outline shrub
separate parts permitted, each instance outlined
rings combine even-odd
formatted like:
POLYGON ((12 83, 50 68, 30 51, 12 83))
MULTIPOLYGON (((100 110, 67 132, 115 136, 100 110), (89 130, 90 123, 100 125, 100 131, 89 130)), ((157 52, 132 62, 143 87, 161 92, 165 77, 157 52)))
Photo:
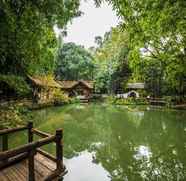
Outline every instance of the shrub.
POLYGON ((107 104, 108 103, 120 105, 144 105, 148 104, 147 100, 143 98, 134 98, 130 97, 121 99, 113 97, 114 96, 109 96, 106 100, 107 104))
POLYGON ((80 103, 80 99, 79 99, 75 97, 73 98, 71 98, 70 103, 80 103))
POLYGON ((56 89, 53 96, 54 98, 54 103, 57 104, 69 103, 70 101, 70 99, 67 94, 66 94, 59 89, 56 89))
POLYGON ((117 100, 118 99, 112 96, 108 96, 106 99, 106 102, 109 103, 113 104, 116 103, 117 100))
POLYGON ((0 73, 0 82, 5 82, 10 88, 14 89, 16 93, 20 96, 24 96, 29 94, 31 91, 30 87, 29 86, 26 82, 23 77, 12 75, 1 75, 0 73))
POLYGON ((0 109, 0 129, 7 128, 15 127, 23 124, 24 121, 22 120, 21 115, 19 111, 16 107, 12 106, 13 107, 7 107, 9 108, 5 107, 7 108, 4 107, 0 109))

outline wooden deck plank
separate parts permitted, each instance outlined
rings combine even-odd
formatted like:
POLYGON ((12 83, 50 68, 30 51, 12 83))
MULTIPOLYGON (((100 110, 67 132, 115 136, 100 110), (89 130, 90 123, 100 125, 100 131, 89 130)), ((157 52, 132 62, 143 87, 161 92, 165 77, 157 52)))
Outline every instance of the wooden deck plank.
MULTIPOLYGON (((23 169, 27 170, 23 172, 25 173, 23 174, 27 175, 25 176, 28 181, 28 160, 25 160, 23 164, 20 164, 20 165, 22 168, 23 169)), ((38 167, 35 167, 35 176, 36 180, 41 180, 42 176, 43 177, 39 172, 39 171, 38 167)))
POLYGON ((16 181, 17 178, 13 176, 12 171, 12 169, 8 168, 10 169, 4 170, 3 170, 2 174, 4 175, 7 180, 8 178, 8 181, 11 181, 15 179, 16 181))
MULTIPOLYGON (((24 160, 19 163, 15 164, 14 165, 4 169, 0 171, 0 181, 15 181, 13 180, 20 181, 27 181, 28 179, 28 161, 26 160, 24 160)), ((40 154, 37 154, 35 157, 35 173, 36 181, 43 181, 45 177, 53 171, 54 171, 56 167, 54 162, 45 157, 40 154)))
POLYGON ((51 160, 47 158, 40 154, 37 154, 35 158, 37 161, 38 162, 42 163, 45 167, 48 167, 46 168, 52 171, 54 171, 56 168, 56 164, 53 164, 55 163, 51 160))
POLYGON ((22 173, 21 175, 20 169, 16 169, 16 167, 12 167, 11 169, 13 177, 14 175, 14 180, 16 177, 16 180, 24 180, 25 178, 25 177, 22 173))

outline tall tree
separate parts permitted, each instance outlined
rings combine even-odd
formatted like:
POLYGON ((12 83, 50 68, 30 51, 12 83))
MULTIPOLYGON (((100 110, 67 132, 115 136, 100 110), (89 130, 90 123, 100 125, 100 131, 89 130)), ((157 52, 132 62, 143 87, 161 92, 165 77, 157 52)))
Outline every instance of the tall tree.
POLYGON ((94 67, 93 58, 91 54, 82 46, 77 45, 74 43, 65 43, 62 47, 62 48, 58 50, 57 60, 56 65, 55 75, 58 79, 65 80, 78 80, 82 79, 87 80, 91 80, 93 79, 93 75, 94 67))
POLYGON ((79 5, 79 1, 75 0, 64 1, 62 0, 52 0, 54 1, 47 0, 43 1, 27 0, 0 0, 0 68, 1 66, 0 73, 5 74, 21 74, 23 75, 28 73, 31 74, 35 73, 39 74, 46 73, 51 73, 54 67, 54 55, 56 44, 57 43, 53 29, 53 26, 56 25, 61 28, 63 28, 69 20, 76 16, 80 15, 80 12, 78 10, 79 5))
MULTIPOLYGON (((123 21, 122 23, 125 30, 128 32, 130 40, 130 45, 131 49, 130 54, 134 54, 138 53, 140 57, 135 60, 132 55, 130 61, 132 61, 133 67, 133 71, 137 74, 134 76, 140 76, 140 71, 143 67, 143 62, 150 59, 153 62, 161 62, 163 73, 162 77, 168 81, 172 85, 168 88, 172 89, 172 92, 176 92, 181 95, 183 95, 185 91, 184 87, 186 76, 186 17, 186 0, 179 0, 175 1, 171 0, 164 1, 156 0, 132 0, 134 1, 126 0, 107 0, 113 7, 117 12, 123 21), (141 53, 142 47, 146 53, 141 53)), ((95 1, 98 5, 103 1, 97 0, 95 1)))
POLYGON ((99 90, 103 92, 113 92, 122 91, 129 77, 131 72, 129 67, 128 60, 129 47, 128 44, 128 37, 127 33, 122 31, 120 27, 112 28, 111 32, 106 32, 102 41, 102 45, 98 44, 98 46, 97 50, 95 54, 95 58, 97 67, 97 72, 98 72, 95 77, 96 87, 99 90))

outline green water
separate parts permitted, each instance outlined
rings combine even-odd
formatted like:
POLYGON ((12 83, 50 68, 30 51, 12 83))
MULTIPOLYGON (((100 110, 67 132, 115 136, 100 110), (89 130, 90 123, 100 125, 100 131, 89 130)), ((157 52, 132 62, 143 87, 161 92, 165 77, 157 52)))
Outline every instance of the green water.
MULTIPOLYGON (((66 181, 139 181, 143 180, 156 181, 177 181, 186 180, 186 111, 179 111, 155 109, 144 107, 137 107, 129 108, 122 106, 116 106, 100 104, 92 104, 88 105, 71 105, 64 107, 60 107, 48 108, 43 110, 35 111, 31 114, 32 119, 38 129, 52 133, 59 128, 64 128, 64 148, 65 162, 68 172, 64 179, 66 181)), ((46 148, 50 153, 55 153, 55 148, 53 144, 46 148)), ((18 144, 23 142, 23 137, 18 136, 13 139, 18 144)))

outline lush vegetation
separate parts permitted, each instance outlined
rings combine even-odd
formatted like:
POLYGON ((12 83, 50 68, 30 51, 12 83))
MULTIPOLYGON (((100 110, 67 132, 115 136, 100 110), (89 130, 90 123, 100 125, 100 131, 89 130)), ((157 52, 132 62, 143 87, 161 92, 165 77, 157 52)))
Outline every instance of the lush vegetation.
POLYGON ((57 79, 64 80, 80 80, 82 79, 87 80, 91 80, 93 79, 93 75, 94 67, 93 58, 91 54, 82 46, 77 45, 73 43, 65 43, 58 51, 56 61, 56 66, 55 75, 57 79))
POLYGON ((149 105, 149 102, 144 98, 136 98, 138 99, 131 97, 130 97, 123 99, 117 98, 112 96, 108 96, 110 97, 107 97, 105 102, 109 103, 107 104, 122 105, 149 105))
MULTIPOLYGON (((105 33, 104 37, 95 37, 96 47, 91 47, 88 51, 82 46, 71 43, 64 44, 62 40, 62 36, 58 39, 54 32, 54 25, 64 30, 67 23, 75 17, 80 16, 79 6, 80 2, 76 0, 62 1, 64 0, 44 1, 23 0, 5 1, 0 0, 0 80, 6 82, 20 94, 24 94, 28 93, 29 89, 24 80, 27 75, 49 75, 62 80, 70 80, 85 79, 94 80, 95 84, 96 92, 105 93, 112 93, 125 92, 126 82, 145 82, 147 94, 155 97, 170 96, 179 96, 179 102, 183 102, 186 90, 186 35, 185 31, 186 27, 186 2, 183 0, 174 1, 144 0, 139 1, 119 0, 107 0, 117 12, 121 20, 121 24, 105 33), (17 79, 19 83, 16 85, 17 79)), ((96 5, 100 5, 103 0, 95 0, 96 5)))
MULTIPOLYGON (((53 132, 60 127, 65 127, 65 140, 64 155, 67 159, 68 165, 73 157, 73 167, 78 174, 77 167, 82 171, 85 167, 86 161, 90 159, 89 167, 93 176, 86 180, 105 180, 93 178, 101 173, 95 170, 96 166, 103 168, 107 179, 115 180, 186 180, 186 156, 185 152, 186 146, 186 132, 185 111, 162 110, 154 110, 148 106, 136 107, 137 104, 143 105, 149 103, 147 97, 153 97, 162 100, 164 106, 185 109, 186 103, 186 0, 94 0, 96 5, 100 6, 102 2, 108 2, 116 12, 121 21, 119 25, 113 28, 102 37, 95 37, 96 46, 88 49, 74 43, 63 43, 63 37, 67 23, 76 17, 81 16, 79 7, 81 0, 0 0, 0 129, 19 126, 29 120, 34 120, 36 126, 43 131, 53 132), (29 106, 19 100, 12 105, 11 98, 32 98, 30 82, 29 77, 47 77, 42 83, 53 82, 51 87, 56 89, 51 91, 53 95, 52 105, 71 102, 76 103, 80 100, 71 99, 55 86, 54 79, 63 80, 77 80, 82 79, 94 81, 95 92, 101 94, 94 94, 95 98, 103 94, 109 94, 101 96, 110 104, 99 105, 95 104, 85 106, 77 104, 67 106, 36 111, 29 111, 29 106), (140 92, 140 98, 131 97, 126 99, 122 97, 127 90, 128 82, 145 82, 145 90, 140 92), (54 27, 58 27, 61 31, 59 36, 54 32, 54 27), (85 156, 80 165, 78 160, 81 156, 85 156), (4 101, 7 96, 9 101, 4 101), (124 104, 129 106, 119 106, 124 104)), ((21 132, 21 136, 11 135, 9 148, 22 144, 25 136, 21 132)), ((49 100, 50 90, 45 84, 47 94, 39 95, 38 99, 42 97, 49 100)), ((55 155, 55 148, 51 145, 45 148, 55 155)), ((35 106, 42 107, 42 103, 35 106)), ((32 106, 34 101, 29 101, 32 106)))
POLYGON ((11 74, 20 75, 24 76, 28 74, 48 74, 52 73, 55 65, 54 61, 54 57, 57 45, 57 41, 53 30, 53 26, 55 25, 62 28, 66 25, 66 23, 74 17, 80 15, 79 10, 78 12, 79 2, 75 0, 66 1, 60 0, 49 1, 51 0, 42 1, 26 0, 16 0, 0 1, 0 2, 0 68, 1 66, 0 73, 3 74, 11 74))
MULTIPOLYGON (((14 92, 16 96, 25 96, 29 94, 30 92, 30 88, 23 78, 24 77, 12 75, 1 75, 0 73, 0 82, 3 82, 8 85, 10 89, 15 90, 15 92, 14 92)), ((8 92, 8 90, 6 90, 6 86, 2 86, 1 88, 2 94, 7 94, 8 92)))
MULTIPOLYGON (((121 1, 117 0, 106 0, 111 4, 123 21, 122 24, 122 28, 128 33, 130 52, 128 58, 130 66, 132 69, 133 77, 136 81, 140 80, 144 80, 147 84, 148 91, 154 96, 161 96, 166 94, 173 95, 178 95, 183 98, 186 91, 186 36, 185 32, 186 24, 186 2, 183 0, 174 1, 144 0, 139 1, 137 0, 131 1, 125 0, 121 1)), ((99 4, 102 0, 96 1, 99 4)))
POLYGON ((128 38, 128 34, 126 31, 122 31, 121 28, 117 27, 118 28, 114 28, 109 32, 105 33, 104 37, 103 38, 99 37, 96 37, 95 40, 98 44, 98 48, 94 51, 96 70, 97 73, 94 78, 95 80, 95 84, 96 90, 101 92, 108 93, 116 93, 117 89, 123 90, 130 76, 131 72, 130 68, 129 67, 128 56, 130 48, 129 47, 128 38))
MULTIPOLYGON (((30 89, 27 83, 26 79, 28 75, 48 75, 52 76, 55 66, 55 58, 58 45, 58 41, 54 32, 54 26, 58 26, 60 28, 64 28, 67 23, 73 18, 80 15, 79 8, 79 1, 75 0, 70 0, 66 1, 60 0, 47 0, 43 1, 27 0, 0 0, 0 93, 1 99, 4 94, 9 97, 22 97, 26 96, 30 93, 30 89)), ((0 125, 4 127, 14 126, 20 124, 22 119, 19 115, 22 115, 17 105, 13 106, 8 104, 8 107, 1 106, 0 117, 0 125)), ((59 101, 63 95, 61 93, 59 101)), ((54 96, 59 97, 59 94, 54 96)))

